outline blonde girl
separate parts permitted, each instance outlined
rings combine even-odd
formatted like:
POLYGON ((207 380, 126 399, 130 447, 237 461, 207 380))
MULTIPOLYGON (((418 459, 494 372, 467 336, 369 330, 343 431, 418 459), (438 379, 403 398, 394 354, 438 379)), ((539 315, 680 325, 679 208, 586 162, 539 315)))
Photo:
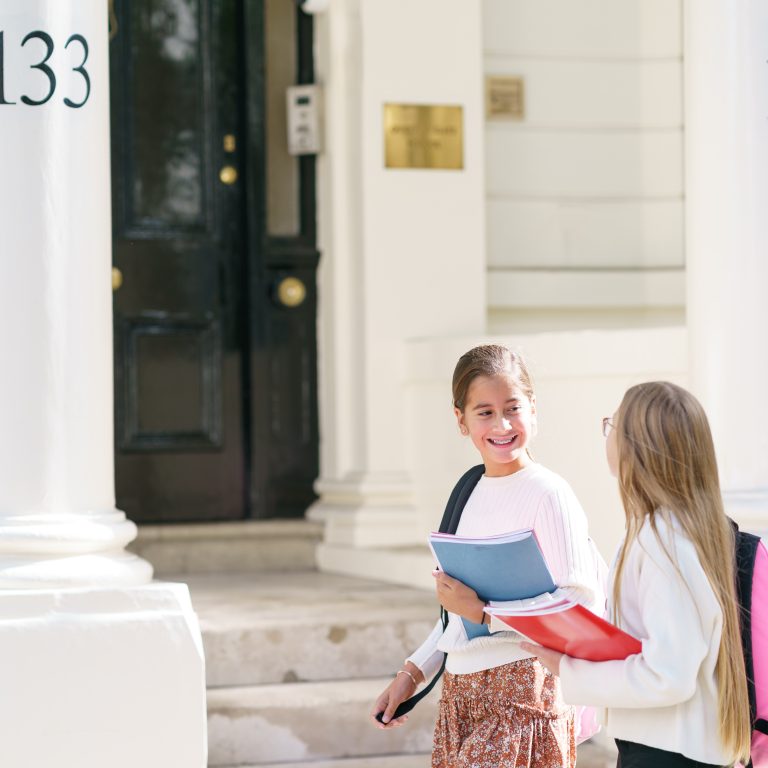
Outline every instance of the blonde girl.
POLYGON ((642 652, 625 660, 593 663, 574 659, 527 643, 523 645, 559 676, 566 701, 606 707, 606 729, 616 738, 621 768, 662 768, 696 766, 725 766, 747 758, 750 744, 750 718, 736 598, 733 531, 723 509, 714 446, 706 416, 699 402, 683 388, 667 382, 649 382, 628 389, 615 416, 604 420, 608 466, 617 479, 626 519, 626 533, 612 569, 612 615, 615 622, 642 641, 642 652))
MULTIPOLYGON (((472 589, 441 572, 435 572, 438 599, 450 616, 445 632, 440 621, 420 648, 411 655, 373 705, 370 718, 378 728, 402 726, 408 715, 392 719, 397 704, 413 695, 417 686, 436 672, 447 652, 447 662, 434 738, 432 768, 573 768, 576 756, 576 737, 573 710, 563 703, 558 679, 547 671, 532 654, 520 649, 521 637, 494 619, 486 635, 469 640, 461 618, 485 624, 484 604, 472 589), (375 715, 384 711, 383 723, 376 722, 375 715)), ((537 405, 530 376, 522 358, 504 346, 486 345, 474 348, 460 358, 453 376, 453 405, 460 433, 472 441, 483 461, 485 471, 466 503, 457 533, 468 536, 484 536, 533 527, 555 580, 570 597, 603 610, 604 600, 598 557, 588 536, 586 518, 571 488, 562 478, 533 460, 528 446, 537 429, 537 405)))

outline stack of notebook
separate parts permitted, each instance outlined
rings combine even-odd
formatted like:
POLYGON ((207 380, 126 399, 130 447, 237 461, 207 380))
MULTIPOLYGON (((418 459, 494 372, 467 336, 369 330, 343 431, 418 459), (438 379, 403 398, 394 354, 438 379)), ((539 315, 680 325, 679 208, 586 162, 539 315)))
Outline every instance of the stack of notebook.
MULTIPOLYGON (((533 530, 526 529, 501 535, 479 538, 464 537, 441 533, 431 533, 429 543, 441 570, 474 589, 482 600, 505 604, 486 607, 487 612, 538 644, 566 653, 570 656, 597 661, 625 658, 642 650, 639 641, 583 606, 564 598, 558 591, 533 530)), ((469 639, 489 634, 488 626, 462 619, 469 639)))

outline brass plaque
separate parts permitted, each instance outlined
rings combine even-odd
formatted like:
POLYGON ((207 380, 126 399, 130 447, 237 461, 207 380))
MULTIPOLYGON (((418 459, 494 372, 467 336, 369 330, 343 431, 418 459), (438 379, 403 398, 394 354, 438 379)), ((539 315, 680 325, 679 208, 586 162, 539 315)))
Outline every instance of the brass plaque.
POLYGON ((486 118, 494 120, 522 120, 524 116, 524 83, 522 77, 500 76, 486 76, 486 118))
POLYGON ((384 104, 385 168, 463 169, 463 107, 456 106, 402 104, 384 104))

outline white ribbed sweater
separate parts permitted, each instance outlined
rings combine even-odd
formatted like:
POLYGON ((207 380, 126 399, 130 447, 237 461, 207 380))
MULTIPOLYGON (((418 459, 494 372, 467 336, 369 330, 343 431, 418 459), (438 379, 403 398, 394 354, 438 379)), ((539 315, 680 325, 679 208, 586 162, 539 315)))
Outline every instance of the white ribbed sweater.
MULTIPOLYGON (((502 477, 482 477, 473 491, 463 511, 457 534, 465 536, 486 536, 530 528, 534 530, 555 581, 571 599, 579 601, 602 615, 604 611, 605 597, 601 576, 605 571, 605 565, 589 537, 586 516, 568 483, 555 473, 538 464, 534 463, 513 474, 502 477)), ((490 628, 492 635, 468 640, 460 617, 449 613, 449 624, 444 634, 440 620, 423 644, 408 658, 429 678, 436 672, 442 662, 444 652, 448 653, 446 669, 453 674, 471 673, 531 657, 519 648, 520 635, 511 631, 500 620, 493 619, 490 628)))

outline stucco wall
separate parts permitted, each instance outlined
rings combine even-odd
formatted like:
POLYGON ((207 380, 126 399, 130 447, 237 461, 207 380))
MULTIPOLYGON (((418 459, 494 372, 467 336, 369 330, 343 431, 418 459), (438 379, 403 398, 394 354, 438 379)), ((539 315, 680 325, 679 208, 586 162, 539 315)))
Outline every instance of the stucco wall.
POLYGON ((484 74, 521 76, 525 90, 525 115, 521 121, 487 120, 485 129, 489 322, 492 330, 516 330, 539 327, 593 327, 684 322, 680 308, 684 302, 683 187, 682 4, 677 0, 483 0, 484 74), (555 310, 557 323, 542 310, 555 310))

